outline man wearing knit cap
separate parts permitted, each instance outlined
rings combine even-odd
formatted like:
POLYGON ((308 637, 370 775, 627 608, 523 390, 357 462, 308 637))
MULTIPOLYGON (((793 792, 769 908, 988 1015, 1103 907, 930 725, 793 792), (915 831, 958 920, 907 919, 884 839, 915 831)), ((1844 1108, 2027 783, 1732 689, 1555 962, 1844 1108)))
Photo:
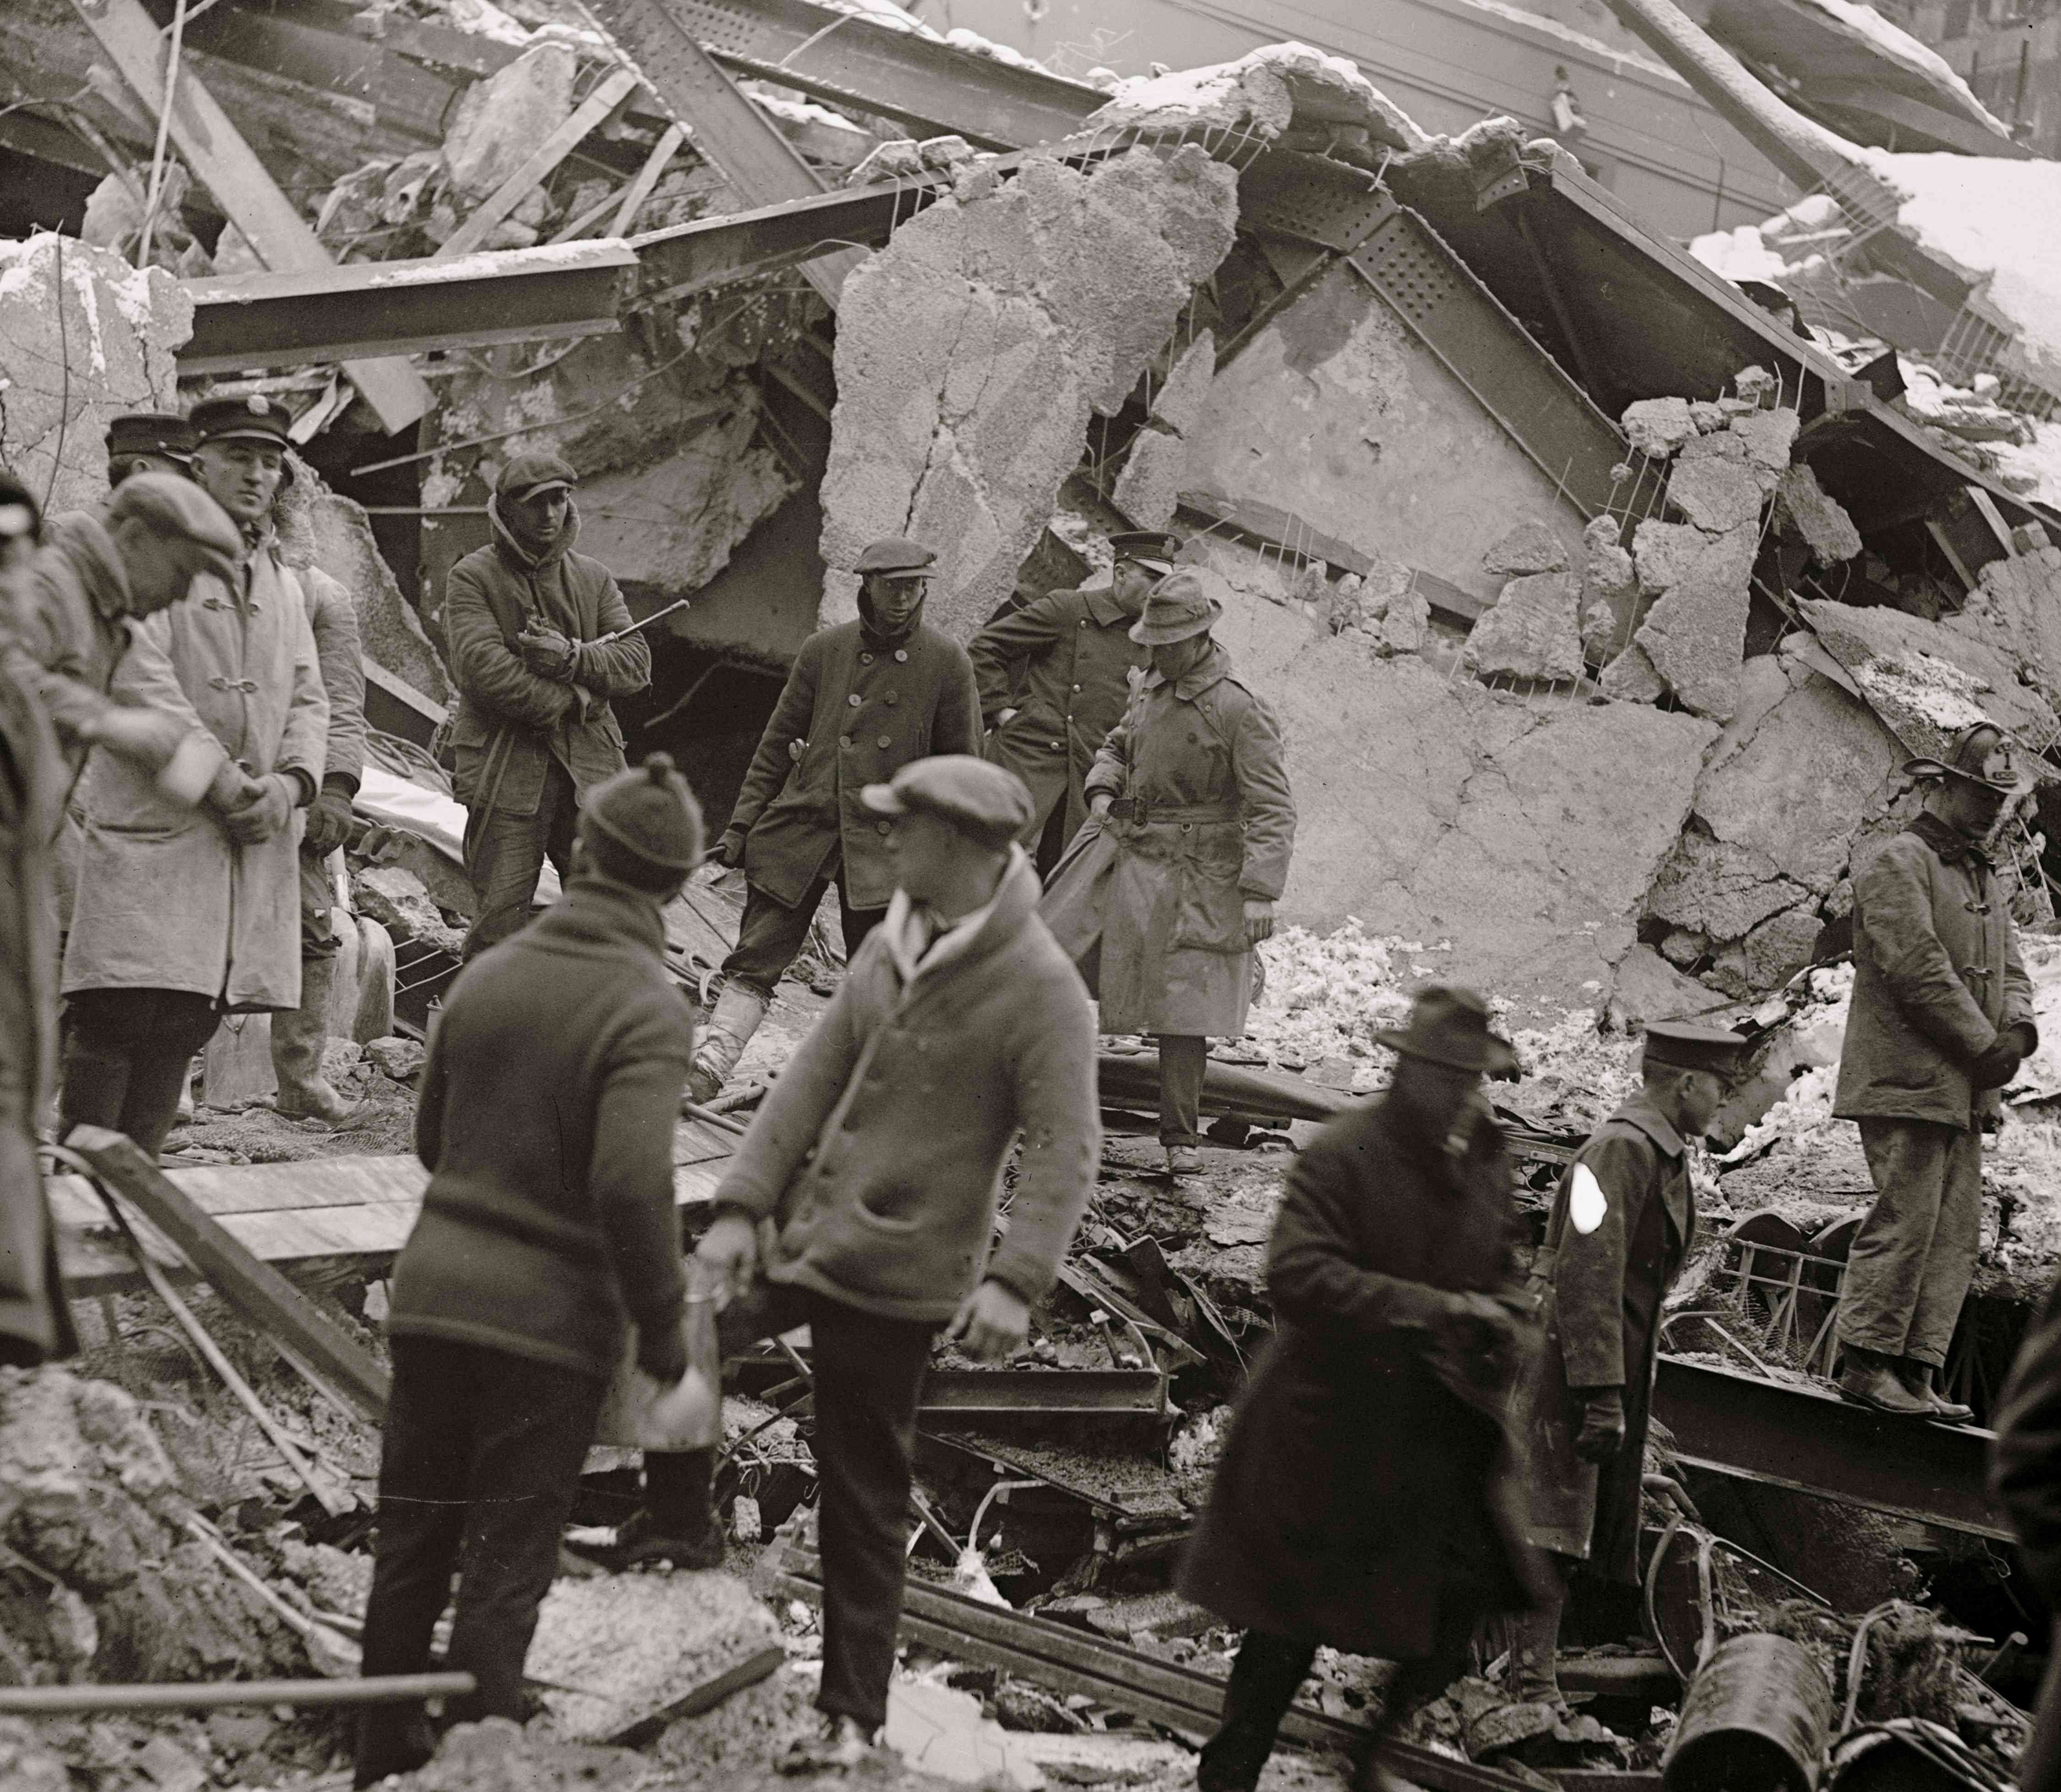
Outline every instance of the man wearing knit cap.
POLYGON ((1252 952, 1274 929, 1274 905, 1285 884, 1296 824, 1280 729, 1271 708, 1235 676, 1230 655, 1211 636, 1229 587, 1209 568, 1183 565, 1154 587, 1130 638, 1151 651, 1151 666, 1098 753, 1086 784, 1091 820, 1051 875, 1041 912, 1099 996, 1103 1032, 1155 1035, 1160 1056, 1160 1137, 1171 1177, 1191 1173, 1199 1167, 1199 1112, 1208 1038, 1241 1036, 1252 987, 1252 952))
POLYGON ((689 1089, 698 1101, 714 1098, 765 1016, 777 984, 801 949, 824 894, 836 884, 848 959, 881 919, 894 886, 886 820, 864 808, 861 791, 922 756, 978 752, 978 705, 972 671, 964 649, 922 622, 925 595, 934 572, 934 551, 914 541, 893 537, 871 543, 858 557, 858 619, 818 631, 802 645, 714 854, 723 865, 744 868, 748 889, 737 946, 725 960, 717 1005, 699 1046, 689 1089))
MULTIPOLYGON (((825 1617, 821 1730, 781 1763, 790 1772, 853 1766, 868 1757, 884 1721, 900 1606, 917 1397, 940 1327, 982 1360, 1002 1361, 1024 1341, 1030 1306, 1051 1287, 1092 1188, 1099 1145, 1091 1015, 1081 981, 1035 914, 1038 882, 1016 839, 1029 813, 1029 792, 1014 775, 966 755, 918 760, 857 793, 865 812, 883 820, 894 894, 818 1024, 783 1069, 716 1193, 716 1217, 696 1253, 730 1298, 719 1328, 726 1347, 808 1324, 813 1344, 825 1617), (998 1246, 993 1235, 1002 1165, 1020 1132, 1009 1230, 998 1246), (769 1221, 771 1243, 761 1261, 760 1227, 769 1221)), ((679 1537, 688 1550, 713 1532, 708 1494, 714 1452, 646 1457, 648 1532, 679 1537)))
POLYGON ((111 419, 106 436, 110 488, 118 487, 127 477, 146 471, 189 475, 195 443, 192 428, 187 419, 174 414, 141 413, 122 415, 111 419))
POLYGON ((1085 780, 1103 740, 1124 714, 1134 675, 1149 664, 1149 651, 1129 636, 1153 587, 1171 571, 1180 539, 1163 531, 1119 533, 1109 538, 1115 559, 1109 585, 1052 592, 993 619, 967 643, 978 690, 990 759, 1021 776, 1032 792, 1033 813, 1023 837, 1042 874, 1047 873, 1087 817, 1085 780))
POLYGON ((1548 1598, 1519 1626, 1513 1649, 1512 1692, 1519 1699, 1557 1704, 1556 1641, 1567 1579, 1578 1563, 1601 1580, 1635 1588, 1639 1584, 1640 1503, 1661 1301, 1686 1259, 1695 1225, 1695 1199, 1687 1153, 1713 1121, 1742 1063, 1745 1040, 1727 1030, 1686 1021, 1651 1021, 1645 1028, 1640 1088, 1588 1138, 1563 1178, 1531 1277, 1543 1333, 1516 1405, 1530 1461, 1531 1540, 1559 1559, 1548 1598))
MULTIPOLYGON (((662 753, 598 784, 580 813, 564 896, 534 923, 468 964, 445 999, 422 1075, 415 1145, 430 1177, 418 1221, 396 1264, 389 1318, 394 1375, 382 1441, 375 1571, 364 1626, 365 1674, 422 1673, 455 1574, 459 1590, 446 1664, 476 1677, 477 1691, 446 1706, 452 1721, 526 1718, 522 1667, 606 1390, 633 1325, 638 1365, 662 1383, 684 1373, 682 1240, 674 1200, 671 1141, 692 1042, 691 1012, 666 972, 662 910, 700 859, 699 809, 670 759, 662 753)), ((419 1706, 378 1706, 360 1720, 355 1786, 422 1766, 434 1746, 419 1706)))
POLYGON ((569 867, 577 808, 595 788, 625 766, 622 732, 610 703, 650 684, 651 651, 643 633, 627 633, 632 619, 614 578, 598 561, 574 551, 579 529, 574 470, 555 454, 517 455, 502 470, 488 508, 494 540, 459 560, 446 577, 443 610, 450 666, 460 695, 452 725, 455 792, 468 810, 465 864, 478 903, 462 952, 469 959, 523 925, 546 856, 562 876, 569 867))

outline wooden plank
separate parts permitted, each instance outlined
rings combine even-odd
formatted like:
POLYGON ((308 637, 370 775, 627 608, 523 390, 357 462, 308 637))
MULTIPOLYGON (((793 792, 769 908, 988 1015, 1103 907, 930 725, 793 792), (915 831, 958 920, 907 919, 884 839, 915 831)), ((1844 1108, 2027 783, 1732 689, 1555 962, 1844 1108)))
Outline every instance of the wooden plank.
POLYGON ((629 235, 637 214, 686 137, 686 127, 676 122, 669 124, 643 165, 626 190, 609 228, 609 234, 618 238, 629 235))
MULTIPOLYGON (((169 133, 182 156, 270 269, 298 271, 332 267, 333 259, 193 70, 182 70, 171 110, 169 133)), ((154 119, 165 88, 165 50, 154 22, 138 0, 72 0, 82 21, 154 119)), ((417 423, 433 407, 434 399, 425 382, 404 359, 348 360, 346 369, 389 434, 417 423)))
POLYGON ((582 104, 533 151, 502 185, 470 215, 430 259, 447 260, 470 252, 482 246, 490 234, 514 210, 530 192, 553 171, 581 141, 605 121, 640 83, 634 70, 618 67, 605 78, 582 104))

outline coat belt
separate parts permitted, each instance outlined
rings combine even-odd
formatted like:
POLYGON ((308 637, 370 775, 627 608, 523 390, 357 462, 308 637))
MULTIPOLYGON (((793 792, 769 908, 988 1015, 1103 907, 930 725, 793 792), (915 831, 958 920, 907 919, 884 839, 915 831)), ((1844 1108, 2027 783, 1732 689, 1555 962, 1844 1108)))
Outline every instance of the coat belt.
POLYGON ((1221 804, 1181 804, 1153 803, 1143 797, 1127 796, 1113 799, 1108 812, 1112 818, 1138 824, 1159 823, 1233 822, 1240 819, 1238 808, 1221 804))

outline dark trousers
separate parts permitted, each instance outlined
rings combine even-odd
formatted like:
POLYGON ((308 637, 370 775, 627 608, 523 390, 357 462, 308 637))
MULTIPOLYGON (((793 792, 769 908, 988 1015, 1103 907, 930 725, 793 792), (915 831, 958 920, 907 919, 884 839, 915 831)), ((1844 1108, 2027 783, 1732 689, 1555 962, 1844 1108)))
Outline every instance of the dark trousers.
POLYGON ((327 871, 327 855, 319 854, 303 844, 298 850, 298 891, 300 907, 300 952, 302 960, 334 956, 340 947, 334 924, 334 894, 327 871))
POLYGON ((1899 1118, 1863 1117, 1858 1124, 1877 1197, 1850 1249, 1839 1310, 1839 1337, 1847 1345, 1942 1368, 1977 1262, 1981 1213, 1981 1133, 1934 1122, 1899 1118))
MULTIPOLYGON (((818 908, 834 879, 826 876, 813 881, 798 904, 790 909, 754 885, 748 884, 737 947, 725 960, 722 970, 726 980, 734 980, 770 1000, 777 984, 802 948, 818 908)), ((842 931, 848 961, 886 913, 885 908, 854 909, 849 902, 841 860, 833 869, 842 911, 842 931)))
POLYGON ((719 1340, 725 1355, 805 1323, 810 1328, 814 1387, 814 1448, 819 1477, 818 1539, 823 1568, 823 1666, 817 1705, 825 1714, 849 1715, 870 1731, 884 1725, 901 1608, 917 1407, 936 1325, 870 1315, 806 1289, 765 1284, 750 1301, 733 1303, 718 1321, 719 1340))
POLYGON ((1159 1139, 1166 1145, 1193 1145, 1200 1143, 1200 1105, 1207 1052, 1207 1040, 1202 1036, 1156 1036, 1160 1064, 1159 1139))
MULTIPOLYGON (((572 1508, 581 1468, 594 1432, 606 1384, 601 1377, 474 1345, 402 1334, 391 1339, 392 1385, 383 1433, 373 1582, 364 1622, 362 1656, 365 1675, 422 1673, 429 1668, 432 1631, 458 1578, 455 1615, 446 1666, 474 1675, 477 1691, 446 1707, 455 1721, 524 1717, 522 1665, 558 1560, 561 1532, 572 1508)), ((395 1755, 411 1725, 420 1728, 420 1707, 374 1706, 360 1718, 358 1782, 395 1755)))
POLYGON ((58 1129, 60 1141, 78 1124, 110 1128, 126 1134, 149 1156, 156 1159, 174 1123, 194 1056, 206 1046, 220 1018, 214 998, 189 991, 125 988, 81 990, 68 996, 58 1129))
POLYGON ((578 801, 572 780, 564 767, 554 757, 546 768, 543 785, 534 813, 520 816, 490 806, 469 809, 463 844, 466 872, 478 906, 461 952, 466 962, 518 930, 526 922, 546 856, 562 879, 570 876, 578 801))

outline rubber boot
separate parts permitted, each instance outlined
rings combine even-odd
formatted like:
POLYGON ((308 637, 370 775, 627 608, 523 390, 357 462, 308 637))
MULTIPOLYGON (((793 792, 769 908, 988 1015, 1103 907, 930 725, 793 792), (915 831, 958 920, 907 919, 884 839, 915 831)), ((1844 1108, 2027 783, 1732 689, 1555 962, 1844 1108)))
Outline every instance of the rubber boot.
POLYGON ((746 985, 731 980, 720 992, 710 1023, 698 1043, 686 1083, 690 1099, 703 1104, 715 1098, 770 1007, 768 998, 746 985))
POLYGON ((1565 1587, 1555 1575, 1559 1590, 1549 1603, 1530 1612, 1512 1616, 1509 1621, 1511 1658, 1507 1687, 1511 1701, 1519 1703, 1539 1702, 1558 1706, 1564 1702, 1557 1679, 1558 1635, 1566 1597, 1565 1587))
POLYGON ((274 1012, 271 1018, 271 1054, 278 1086, 275 1110, 287 1118, 319 1120, 334 1125, 356 1112, 358 1104, 346 1100, 322 1076, 322 1057, 326 1040, 326 1016, 337 964, 334 956, 303 959, 301 1004, 298 1011, 274 1012))
POLYGON ((1842 1346, 1843 1367, 1837 1383, 1839 1392, 1845 1397, 1891 1414, 1930 1420, 1936 1416, 1931 1400, 1912 1394, 1897 1373, 1897 1360, 1878 1352, 1849 1345, 1842 1346))
POLYGON ((1967 1424, 1973 1419, 1973 1408, 1947 1399, 1936 1386, 1937 1371, 1934 1366, 1911 1357, 1899 1357, 1896 1364, 1898 1377, 1909 1393, 1930 1403, 1935 1418, 1949 1424, 1967 1424))

